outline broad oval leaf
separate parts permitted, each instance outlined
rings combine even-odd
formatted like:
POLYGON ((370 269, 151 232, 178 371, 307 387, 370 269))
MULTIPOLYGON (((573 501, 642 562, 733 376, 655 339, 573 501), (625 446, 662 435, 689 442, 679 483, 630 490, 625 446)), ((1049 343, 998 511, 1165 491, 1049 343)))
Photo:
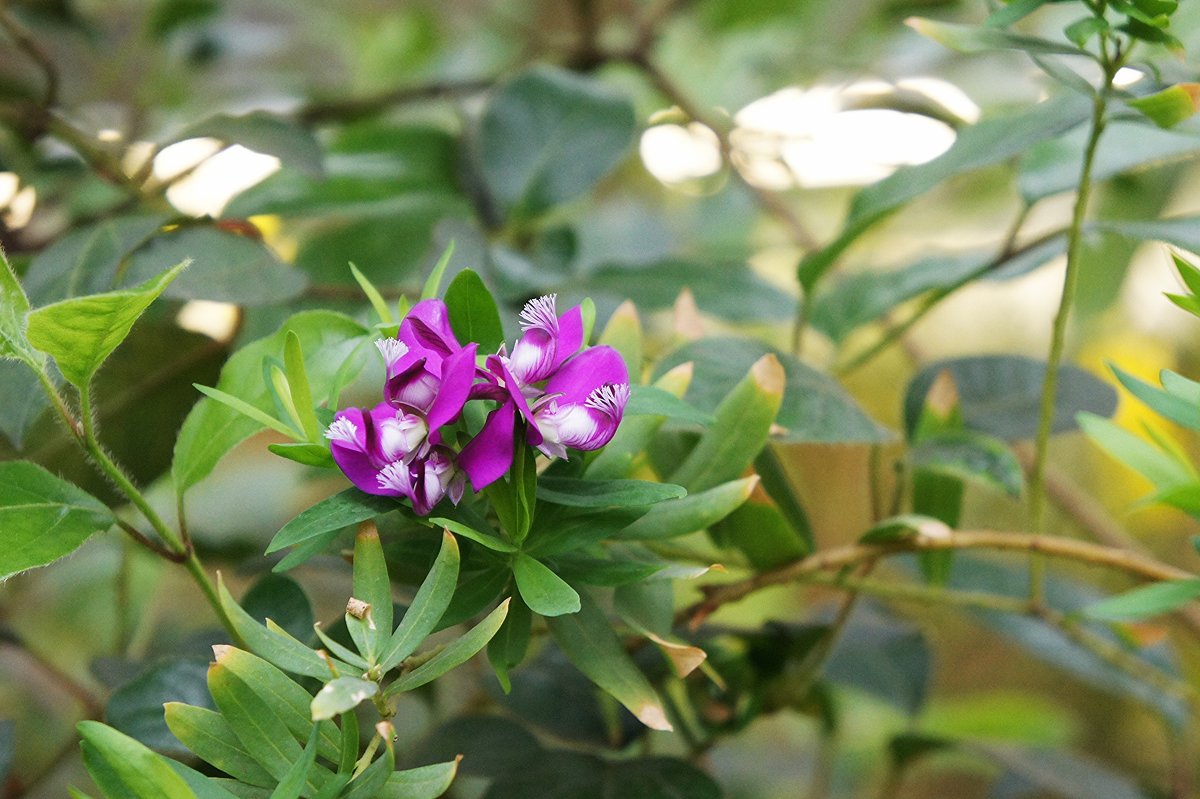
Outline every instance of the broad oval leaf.
POLYGON ((274 156, 291 167, 318 178, 323 172, 323 153, 319 142, 307 128, 287 118, 261 111, 255 111, 242 115, 217 114, 189 125, 169 138, 167 144, 193 138, 204 137, 217 139, 227 145, 237 144, 257 152, 274 156))
MULTIPOLYGON (((904 400, 905 428, 911 436, 929 390, 935 378, 943 371, 948 371, 958 391, 963 419, 966 427, 1008 441, 1031 439, 1036 436, 1045 368, 1044 361, 1022 356, 988 355, 942 360, 926 366, 910 382, 904 400)), ((1094 376, 1075 366, 1066 365, 1059 368, 1052 431, 1058 433, 1076 429, 1076 413, 1086 411, 1110 417, 1116 406, 1116 393, 1113 388, 1094 376)))
POLYGON ((500 86, 488 100, 480 125, 480 151, 483 173, 493 196, 513 216, 534 216, 586 192, 626 154, 636 129, 632 104, 596 79, 545 66, 529 69, 500 86))
POLYGON ((0 527, 3 531, 4 546, 0 548, 0 581, 21 571, 46 565, 73 552, 94 533, 108 529, 117 521, 111 511, 96 499, 75 486, 60 479, 39 466, 25 461, 0 463, 0 527))
POLYGON ((477 273, 469 269, 463 269, 446 288, 445 300, 452 329, 461 342, 477 342, 481 353, 496 351, 505 340, 496 301, 477 273))
POLYGON ((111 695, 105 708, 105 719, 109 725, 157 751, 176 757, 186 756, 188 752, 164 722, 163 706, 166 701, 186 702, 199 707, 212 708, 212 703, 206 685, 207 659, 172 657, 152 664, 134 679, 124 684, 111 695))
POLYGON ((339 677, 325 684, 311 701, 311 712, 313 721, 331 719, 340 714, 356 707, 362 702, 378 694, 379 684, 373 681, 350 677, 339 677))
POLYGON ((26 338, 26 317, 30 308, 29 301, 2 249, 0 249, 0 359, 10 358, 20 360, 35 368, 40 368, 41 359, 26 338))
POLYGON ((448 790, 458 771, 459 759, 443 763, 439 763, 393 772, 378 793, 378 799, 438 799, 448 790))

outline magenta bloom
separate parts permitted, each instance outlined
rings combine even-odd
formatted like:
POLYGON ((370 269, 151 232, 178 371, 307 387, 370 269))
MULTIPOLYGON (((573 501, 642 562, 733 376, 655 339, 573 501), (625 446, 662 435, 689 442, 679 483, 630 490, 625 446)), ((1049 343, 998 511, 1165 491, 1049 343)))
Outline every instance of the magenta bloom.
POLYGON ((330 442, 333 459, 354 485, 366 493, 409 499, 418 515, 426 515, 444 497, 449 495, 456 504, 461 498, 465 487, 463 475, 454 463, 453 453, 444 446, 428 446, 426 421, 419 416, 394 407, 388 403, 382 403, 369 411, 352 407, 339 412, 325 433, 330 442))
POLYGON ((629 396, 628 372, 620 355, 610 347, 595 347, 576 354, 583 340, 581 309, 576 307, 559 317, 555 316, 555 297, 551 295, 527 303, 522 313, 525 331, 509 358, 502 353, 488 358, 484 382, 475 386, 471 397, 492 399, 501 403, 489 416, 479 434, 464 447, 458 461, 477 491, 498 479, 510 468, 516 445, 515 427, 519 418, 525 425, 525 441, 551 457, 566 457, 566 449, 593 450, 608 444, 619 425, 629 396), (532 385, 546 379, 544 387, 532 385))
POLYGON ((627 368, 619 353, 607 346, 597 346, 583 352, 569 361, 547 382, 543 398, 537 404, 533 414, 535 425, 542 440, 538 448, 551 457, 566 457, 566 448, 588 451, 602 448, 612 439, 622 419, 630 395, 627 368))
POLYGON ((556 295, 550 294, 527 302, 520 314, 523 333, 508 359, 508 367, 523 386, 549 379, 560 365, 577 352, 583 344, 583 330, 582 313, 579 305, 571 308, 561 316, 556 315, 556 295))

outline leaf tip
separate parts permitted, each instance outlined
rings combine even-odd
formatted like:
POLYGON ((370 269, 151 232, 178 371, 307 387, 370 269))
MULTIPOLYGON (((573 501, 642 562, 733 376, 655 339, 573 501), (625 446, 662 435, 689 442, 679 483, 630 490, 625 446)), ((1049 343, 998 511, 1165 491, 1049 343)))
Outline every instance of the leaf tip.
POLYGON ((753 364, 750 371, 754 380, 762 390, 768 393, 782 395, 786 380, 784 370, 778 358, 772 353, 768 353, 753 364))
POLYGON ((664 711, 660 705, 647 703, 638 708, 634 715, 646 726, 655 730, 671 732, 674 729, 668 720, 664 711))

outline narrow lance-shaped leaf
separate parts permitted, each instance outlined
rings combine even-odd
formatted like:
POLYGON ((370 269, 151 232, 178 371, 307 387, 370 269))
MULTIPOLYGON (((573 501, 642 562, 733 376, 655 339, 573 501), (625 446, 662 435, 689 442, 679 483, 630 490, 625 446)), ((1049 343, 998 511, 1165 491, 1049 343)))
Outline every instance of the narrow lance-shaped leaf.
MULTIPOLYGON (((588 478, 602 479, 627 477, 632 471, 636 459, 640 457, 655 434, 666 420, 666 415, 634 416, 627 412, 615 436, 586 467, 588 478)), ((682 398, 689 388, 694 371, 691 363, 684 363, 676 366, 660 376, 653 386, 677 398, 682 398)))
POLYGON ((299 799, 307 781, 309 772, 315 762, 319 733, 317 725, 313 725, 309 739, 300 758, 296 760, 275 789, 268 799, 299 799))
POLYGON ((183 779, 172 770, 165 759, 137 741, 97 721, 82 721, 77 725, 83 744, 85 762, 98 786, 111 799, 195 799, 195 795, 183 779))
POLYGON ((702 530, 723 519, 744 503, 760 482, 756 475, 718 485, 705 491, 659 503, 653 506, 647 514, 614 535, 613 538, 624 540, 655 540, 671 538, 702 530))
POLYGON ((29 314, 27 332, 29 342, 38 349, 52 356, 65 378, 77 387, 86 385, 104 361, 128 335, 134 324, 146 309, 187 266, 185 262, 134 288, 64 300, 38 309, 29 314))
POLYGON ((304 361, 301 342, 295 332, 289 330, 285 338, 284 354, 286 371, 291 399, 296 411, 304 433, 308 440, 315 442, 321 441, 321 430, 315 414, 314 403, 304 361))
POLYGON ((434 630, 453 597, 458 576, 460 557, 457 541, 450 533, 446 531, 436 560, 379 659, 379 663, 385 672, 394 667, 414 652, 424 639, 434 630))
POLYGON ((275 779, 261 767, 237 737, 228 721, 218 712, 177 702, 169 702, 164 705, 164 714, 168 728, 196 756, 234 778, 250 785, 267 788, 276 784, 275 779))
POLYGON ((390 696, 400 692, 412 690, 441 676, 469 659, 484 648, 501 626, 507 614, 510 600, 506 600, 468 632, 448 645, 428 660, 413 670, 402 675, 391 684, 384 694, 390 696))
POLYGON ((354 263, 350 263, 349 267, 354 278, 368 299, 379 318, 381 323, 392 326, 397 321, 380 293, 373 283, 358 269, 354 263))
POLYGON ((742 381, 729 393, 716 410, 716 419, 671 479, 693 492, 703 491, 740 476, 753 462, 766 442, 770 429, 782 402, 785 380, 783 368, 774 356, 768 354, 756 362, 742 381))
POLYGON ((585 595, 580 612, 546 619, 556 641, 570 660, 593 682, 616 699, 648 727, 658 730, 672 730, 659 698, 650 684, 625 651, 619 639, 601 610, 585 595))
POLYGON ((536 493, 538 498, 546 502, 570 507, 591 508, 616 507, 635 507, 648 505, 685 496, 687 492, 679 485, 636 480, 587 480, 570 478, 544 477, 537 481, 536 493))
POLYGON ((74 551, 94 533, 108 529, 116 520, 111 511, 96 499, 75 486, 60 479, 39 466, 25 461, 0 463, 0 528, 3 532, 3 544, 0 548, 0 581, 18 572, 46 565, 74 551))
POLYGON ((369 663, 374 663, 383 651, 392 634, 392 603, 391 588, 386 563, 377 530, 371 522, 364 522, 356 538, 354 550, 353 591, 356 599, 368 604, 369 608, 363 617, 347 613, 346 622, 352 637, 369 663))
POLYGON ((277 780, 283 780, 293 764, 302 755, 302 749, 280 717, 273 703, 268 703, 252 687, 219 663, 210 666, 208 684, 214 700, 221 713, 228 721, 237 737, 260 765, 277 780))
MULTIPOLYGON (((617 307, 610 317, 599 339, 598 344, 611 346, 620 354, 631 373, 632 383, 639 383, 642 370, 643 338, 642 326, 635 305, 627 300, 617 307)), ((627 407, 626 414, 631 413, 627 407)))
POLYGON ((475 529, 461 522, 440 517, 432 517, 429 522, 442 527, 456 534, 480 544, 480 545, 497 552, 508 553, 513 553, 518 550, 515 546, 501 539, 492 533, 486 533, 475 529))
POLYGON ((420 299, 424 300, 434 298, 438 295, 443 277, 455 251, 456 245, 455 240, 450 240, 441 256, 424 284, 420 299))
POLYGON ((1141 587, 1090 605, 1085 610, 1086 614, 1094 618, 1116 621, 1137 621, 1173 611, 1200 597, 1200 578, 1157 583, 1141 587))
POLYGON ((267 555, 290 546, 301 544, 330 530, 340 529, 375 517, 396 509, 397 503, 391 498, 366 494, 355 488, 349 488, 308 508, 282 527, 266 548, 267 555))

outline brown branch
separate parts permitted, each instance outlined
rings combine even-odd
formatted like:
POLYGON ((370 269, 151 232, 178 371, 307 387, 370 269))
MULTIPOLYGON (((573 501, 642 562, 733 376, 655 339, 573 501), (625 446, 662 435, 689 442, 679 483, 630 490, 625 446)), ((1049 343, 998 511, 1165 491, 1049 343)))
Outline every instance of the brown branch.
POLYGON ((455 81, 446 81, 414 86, 406 86, 362 97, 312 102, 299 109, 294 115, 298 121, 307 124, 318 124, 326 122, 346 122, 377 114, 392 106, 415 102, 482 93, 497 81, 493 78, 475 78, 455 81))
POLYGON ((159 556, 176 563, 184 563, 188 558, 188 551, 175 552, 141 532, 127 522, 118 519, 117 526, 125 532, 137 543, 159 556))
POLYGON ((921 536, 885 544, 858 544, 819 552, 802 559, 737 582, 705 587, 705 599, 680 612, 678 620, 694 628, 723 605, 738 601, 759 590, 800 580, 813 573, 850 567, 879 558, 920 551, 968 549, 987 549, 999 551, 1015 551, 1067 559, 1122 571, 1144 580, 1157 581, 1195 578, 1192 573, 1127 550, 1062 537, 993 531, 962 531, 935 537, 921 536))

